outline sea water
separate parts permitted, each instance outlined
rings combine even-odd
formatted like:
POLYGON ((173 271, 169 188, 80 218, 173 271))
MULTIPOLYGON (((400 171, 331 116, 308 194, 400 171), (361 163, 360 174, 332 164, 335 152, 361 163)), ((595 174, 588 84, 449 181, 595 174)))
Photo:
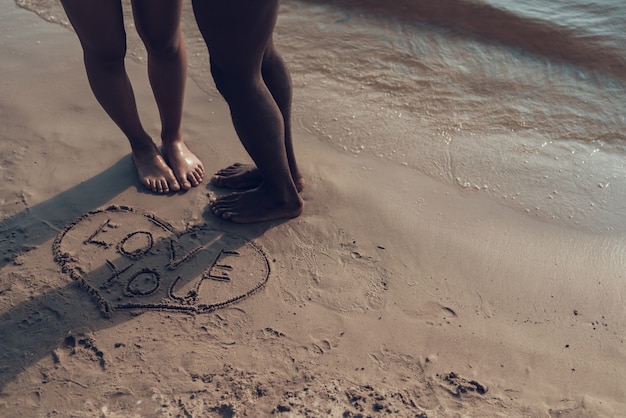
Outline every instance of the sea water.
MULTIPOLYGON (((459 188, 465 194, 493 199, 527 216, 591 232, 619 234, 626 232, 626 83, 626 3, 622 0, 369 0, 283 0, 274 39, 291 69, 294 86, 294 118, 296 126, 315 135, 323 145, 334 148, 352 158, 372 157, 419 172, 459 188)), ((190 76, 211 96, 217 95, 210 76, 206 48, 196 27, 190 4, 185 2, 183 25, 189 56, 190 76)), ((59 3, 41 0, 17 0, 18 4, 38 13, 41 17, 69 26, 59 3)), ((129 57, 142 61, 146 54, 134 31, 128 2, 124 2, 129 39, 129 57)))

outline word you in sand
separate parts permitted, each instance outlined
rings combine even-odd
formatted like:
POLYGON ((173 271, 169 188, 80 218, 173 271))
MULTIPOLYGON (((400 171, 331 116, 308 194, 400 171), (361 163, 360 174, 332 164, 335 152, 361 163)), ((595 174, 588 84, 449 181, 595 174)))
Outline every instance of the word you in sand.
POLYGON ((201 226, 178 232, 167 222, 153 215, 133 208, 118 206, 110 206, 84 215, 59 234, 53 244, 53 250, 56 261, 63 267, 64 272, 83 286, 99 305, 104 315, 110 317, 115 309, 141 309, 174 310, 199 313, 212 311, 243 299, 261 288, 268 281, 270 270, 268 259, 261 249, 245 239, 234 234, 201 226))

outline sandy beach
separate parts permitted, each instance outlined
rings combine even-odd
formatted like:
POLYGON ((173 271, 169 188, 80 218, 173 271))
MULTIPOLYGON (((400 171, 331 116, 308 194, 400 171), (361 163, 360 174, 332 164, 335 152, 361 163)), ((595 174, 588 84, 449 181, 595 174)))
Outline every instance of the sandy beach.
MULTIPOLYGON (((86 80, 79 43, 71 31, 16 6, 12 0, 0 0, 0 256, 0 417, 380 417, 626 417, 626 240, 622 232, 591 232, 527 216, 481 194, 440 182, 406 166, 337 150, 324 142, 309 125, 295 125, 296 150, 306 181, 304 215, 289 221, 240 226, 217 218, 206 209, 210 194, 223 193, 205 183, 187 192, 158 196, 147 192, 138 182, 125 138, 96 102, 86 80)), ((202 160, 209 173, 247 157, 234 132, 225 102, 216 94, 206 93, 189 79, 183 124, 188 144, 202 160)), ((143 63, 127 60, 143 122, 157 138, 160 125, 143 63)))

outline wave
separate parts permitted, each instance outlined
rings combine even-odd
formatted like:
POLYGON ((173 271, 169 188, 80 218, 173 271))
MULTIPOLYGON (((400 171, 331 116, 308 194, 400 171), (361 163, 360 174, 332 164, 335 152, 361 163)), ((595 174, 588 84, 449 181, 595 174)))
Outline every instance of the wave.
MULTIPOLYGON (((349 12, 377 18, 391 18, 406 23, 422 22, 439 26, 451 30, 479 37, 485 41, 505 44, 554 61, 573 65, 582 69, 603 73, 624 82, 626 78, 626 49, 623 43, 608 34, 597 33, 580 26, 570 26, 548 19, 556 14, 546 13, 546 19, 520 13, 481 1, 456 0, 300 0, 304 3, 323 4, 343 9, 349 12)), ((626 22, 623 26, 614 28, 612 33, 619 34, 626 31, 626 22)))

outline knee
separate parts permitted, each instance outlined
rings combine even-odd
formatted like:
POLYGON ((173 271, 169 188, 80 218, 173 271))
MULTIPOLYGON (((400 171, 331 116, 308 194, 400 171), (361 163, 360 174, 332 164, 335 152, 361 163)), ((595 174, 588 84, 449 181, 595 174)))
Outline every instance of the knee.
POLYGON ((154 56, 166 58, 179 54, 183 44, 182 36, 178 32, 174 35, 165 33, 140 31, 138 32, 145 46, 148 53, 154 56))
POLYGON ((126 42, 119 42, 121 43, 109 45, 106 47, 100 47, 83 44, 83 49, 85 61, 88 65, 92 63, 98 65, 101 69, 108 70, 115 70, 121 65, 123 65, 127 50, 126 42))
POLYGON ((228 101, 237 94, 237 82, 234 76, 222 67, 211 60, 210 68, 213 79, 217 89, 224 98, 228 101))
POLYGON ((254 77, 239 72, 235 70, 227 69, 211 60, 211 64, 210 67, 212 76, 217 89, 224 98, 229 102, 233 101, 246 96, 255 86, 254 77))
POLYGON ((215 62, 211 60, 210 63, 210 70, 216 87, 222 96, 227 97, 228 93, 228 88, 227 84, 228 82, 226 74, 223 69, 218 66, 215 62))

